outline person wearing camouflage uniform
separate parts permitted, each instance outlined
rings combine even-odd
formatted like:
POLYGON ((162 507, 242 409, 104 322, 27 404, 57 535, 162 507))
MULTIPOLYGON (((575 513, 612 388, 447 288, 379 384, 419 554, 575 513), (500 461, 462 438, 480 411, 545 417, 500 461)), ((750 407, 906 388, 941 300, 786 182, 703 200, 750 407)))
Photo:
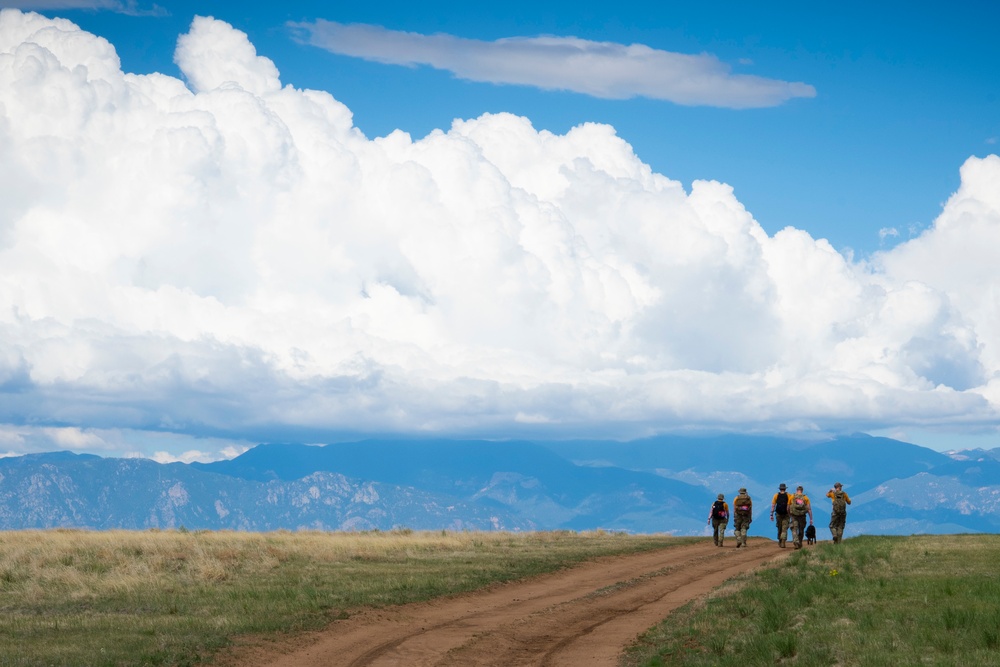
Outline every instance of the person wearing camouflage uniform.
POLYGON ((795 549, 802 549, 803 536, 805 529, 807 516, 809 525, 813 524, 813 517, 811 503, 808 497, 804 493, 804 488, 800 484, 797 488, 789 503, 790 524, 793 537, 793 545, 795 549))
POLYGON ((829 524, 834 544, 838 544, 842 541, 844 529, 846 524, 847 506, 851 504, 851 500, 843 488, 841 482, 834 483, 834 488, 828 491, 827 497, 831 498, 833 503, 830 524, 829 524))
POLYGON ((708 521, 712 526, 713 532, 713 539, 715 546, 719 547, 723 546, 725 531, 728 525, 729 507, 724 498, 724 494, 719 493, 710 510, 708 521))
POLYGON ((734 533, 737 541, 736 548, 745 547, 747 544, 747 536, 748 530, 752 521, 752 500, 748 494, 746 488, 739 488, 739 494, 733 499, 734 533))

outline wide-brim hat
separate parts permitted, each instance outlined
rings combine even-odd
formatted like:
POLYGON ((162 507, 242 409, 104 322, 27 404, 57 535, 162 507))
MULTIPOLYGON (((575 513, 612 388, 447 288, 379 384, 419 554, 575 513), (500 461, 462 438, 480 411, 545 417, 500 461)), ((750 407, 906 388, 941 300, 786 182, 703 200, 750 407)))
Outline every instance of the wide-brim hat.
POLYGON ((779 490, 784 491, 787 489, 786 484, 782 483, 779 486, 779 490))
POLYGON ((745 494, 747 493, 747 489, 744 487, 739 489, 739 493, 741 494, 745 494))
POLYGON ((724 500, 724 494, 720 493, 717 497, 718 500, 724 500))

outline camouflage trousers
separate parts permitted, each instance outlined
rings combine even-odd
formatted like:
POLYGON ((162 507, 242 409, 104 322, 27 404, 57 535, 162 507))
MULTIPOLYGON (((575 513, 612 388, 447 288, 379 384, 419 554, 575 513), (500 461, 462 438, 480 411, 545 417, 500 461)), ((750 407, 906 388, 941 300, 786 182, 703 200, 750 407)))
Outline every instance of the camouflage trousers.
POLYGON ((789 515, 775 514, 775 520, 777 531, 777 538, 781 546, 784 546, 787 540, 787 534, 789 527, 789 515))
POLYGON ((734 533, 738 547, 746 544, 748 530, 752 521, 751 517, 742 517, 737 514, 734 517, 734 533))
POLYGON ((722 546, 723 544, 725 532, 728 525, 728 521, 719 519, 713 519, 712 518, 713 540, 716 546, 722 546))
POLYGON ((792 534, 793 544, 796 549, 801 549, 805 530, 808 523, 808 516, 804 514, 800 516, 794 515, 790 515, 790 527, 792 534))
POLYGON ((831 520, 829 525, 833 541, 836 544, 840 543, 843 538, 844 529, 846 524, 846 513, 835 513, 831 515, 831 520))

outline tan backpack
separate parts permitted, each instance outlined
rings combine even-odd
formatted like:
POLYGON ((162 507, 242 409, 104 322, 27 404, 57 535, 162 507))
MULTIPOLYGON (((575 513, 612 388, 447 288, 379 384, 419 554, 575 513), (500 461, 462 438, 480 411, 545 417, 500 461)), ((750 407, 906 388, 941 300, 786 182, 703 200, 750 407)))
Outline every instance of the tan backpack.
POLYGON ((808 512, 809 504, 804 494, 800 493, 795 493, 792 497, 789 503, 789 513, 794 516, 805 516, 808 512))
POLYGON ((843 491, 835 491, 832 502, 832 513, 835 515, 842 515, 847 513, 847 506, 845 494, 843 491))

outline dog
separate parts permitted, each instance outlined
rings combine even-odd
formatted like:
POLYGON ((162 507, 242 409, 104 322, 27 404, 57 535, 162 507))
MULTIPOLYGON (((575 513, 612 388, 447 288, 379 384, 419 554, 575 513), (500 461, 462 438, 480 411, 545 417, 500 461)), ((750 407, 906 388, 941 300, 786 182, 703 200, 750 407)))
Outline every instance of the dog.
POLYGON ((815 544, 816 540, 816 530, 814 525, 809 525, 805 531, 805 536, 807 540, 807 544, 811 545, 815 544))

